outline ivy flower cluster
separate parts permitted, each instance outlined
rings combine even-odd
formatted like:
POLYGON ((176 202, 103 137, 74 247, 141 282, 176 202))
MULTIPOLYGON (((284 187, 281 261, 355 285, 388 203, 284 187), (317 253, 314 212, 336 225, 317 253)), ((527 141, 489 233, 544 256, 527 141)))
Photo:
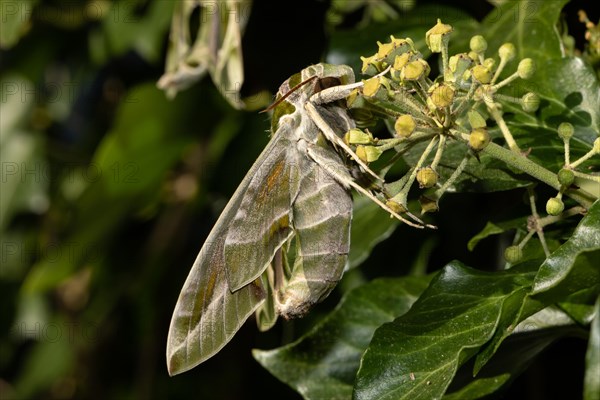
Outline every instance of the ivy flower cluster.
MULTIPOLYGON (((422 152, 415 164, 397 181, 384 184, 387 206, 398 212, 407 212, 408 191, 416 184, 425 191, 420 200, 422 212, 437 211, 439 200, 452 186, 463 172, 469 159, 484 152, 556 188, 559 194, 548 201, 546 209, 551 217, 565 212, 561 197, 566 192, 582 204, 587 200, 570 193, 575 177, 582 177, 594 180, 599 177, 585 174, 576 170, 580 164, 600 151, 600 140, 595 140, 594 149, 576 161, 569 160, 569 140, 574 128, 568 124, 562 124, 558 131, 565 144, 565 167, 556 174, 529 160, 514 138, 503 116, 502 104, 512 103, 528 113, 535 113, 540 105, 540 97, 535 92, 528 92, 520 97, 507 96, 505 90, 519 80, 529 80, 537 70, 532 58, 517 59, 517 52, 513 43, 504 43, 491 55, 485 38, 479 35, 470 38, 470 52, 449 55, 448 46, 453 27, 438 20, 436 25, 426 33, 426 43, 431 52, 440 54, 440 74, 434 78, 430 77, 432 69, 410 38, 401 39, 391 36, 388 43, 378 43, 378 51, 369 57, 362 57, 362 73, 369 77, 348 97, 348 104, 353 111, 359 127, 346 133, 345 140, 362 160, 368 163, 384 160, 381 170, 384 175, 398 158, 417 148, 422 152), (464 157, 449 177, 442 183, 438 170, 449 141, 458 141, 466 144, 464 157), (374 137, 366 127, 377 119, 384 119, 394 137, 382 139, 374 137), (497 128, 502 134, 506 147, 491 142, 489 126, 497 128), (392 149, 391 157, 381 158, 392 149)), ((543 241, 538 225, 532 232, 538 233, 543 241)))
POLYGON ((506 42, 498 51, 498 61, 494 58, 486 58, 487 43, 482 36, 474 36, 470 43, 471 52, 449 56, 448 45, 453 28, 439 21, 426 35, 426 44, 432 52, 441 54, 441 75, 434 79, 430 78, 431 67, 414 45, 410 38, 401 39, 391 36, 389 43, 378 43, 379 50, 370 57, 362 57, 362 73, 371 77, 365 80, 362 88, 354 93, 348 100, 351 107, 362 110, 364 120, 377 116, 393 119, 394 139, 377 139, 367 130, 353 130, 346 135, 346 141, 355 147, 357 155, 366 162, 375 162, 385 151, 394 149, 399 155, 418 142, 429 142, 416 165, 398 182, 387 185, 391 196, 387 201, 389 206, 401 211, 406 209, 408 192, 416 181, 421 188, 437 188, 434 193, 421 197, 421 205, 424 212, 437 210, 438 201, 460 175, 466 165, 469 153, 447 181, 440 184, 438 170, 448 139, 467 142, 471 154, 477 154, 491 142, 487 127, 488 118, 494 119, 500 128, 510 149, 519 150, 502 117, 502 113, 498 98, 518 103, 526 112, 534 112, 539 105, 539 96, 530 92, 517 99, 502 95, 497 92, 517 79, 529 79, 535 71, 534 62, 529 58, 521 59, 516 71, 504 79, 500 79, 507 65, 515 58, 516 52, 514 45, 506 42))

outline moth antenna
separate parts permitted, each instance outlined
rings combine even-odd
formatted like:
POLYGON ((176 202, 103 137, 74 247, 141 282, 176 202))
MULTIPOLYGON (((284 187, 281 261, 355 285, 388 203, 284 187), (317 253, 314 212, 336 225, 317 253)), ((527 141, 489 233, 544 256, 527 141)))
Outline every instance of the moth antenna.
POLYGON ((299 83, 292 88, 285 94, 280 98, 274 102, 269 106, 265 109, 259 112, 260 113, 268 112, 274 108, 278 105, 284 100, 297 90, 308 83, 317 78, 317 74, 299 83))

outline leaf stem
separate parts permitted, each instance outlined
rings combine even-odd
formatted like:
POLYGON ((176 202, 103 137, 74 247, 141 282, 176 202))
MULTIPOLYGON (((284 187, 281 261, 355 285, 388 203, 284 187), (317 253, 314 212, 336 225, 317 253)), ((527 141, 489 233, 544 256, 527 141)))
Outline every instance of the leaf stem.
POLYGON ((600 176, 598 175, 592 175, 577 171, 573 170, 573 174, 577 177, 595 182, 600 183, 600 176))
MULTIPOLYGON (((492 86, 493 90, 495 91, 511 83, 518 78, 519 78, 519 76, 517 72, 514 73, 502 81, 492 86)), ((493 77, 496 78, 496 77, 497 76, 493 77)))
MULTIPOLYGON (((593 149, 591 150, 583 156, 577 160, 570 164, 566 164, 568 165, 572 168, 575 168, 585 161, 587 160, 596 154, 597 154, 597 150, 596 152, 595 149, 593 149)), ((566 144, 565 145, 565 152, 567 151, 566 144)))
POLYGON ((527 187, 532 216, 535 222, 535 231, 538 236, 546 257, 547 259, 550 255, 550 253, 546 242, 544 233, 543 228, 539 223, 540 219, 535 202, 535 194, 532 186, 527 187))
POLYGON ((572 168, 575 168, 575 166, 572 166, 570 162, 570 142, 569 138, 565 138, 563 141, 564 143, 564 152, 565 166, 572 168))
POLYGON ((433 170, 437 170, 437 167, 442 157, 445 145, 446 140, 447 136, 441 135, 433 162, 431 163, 431 167, 433 170))
POLYGON ((407 202, 408 193, 416 177, 418 171, 426 160, 438 141, 438 137, 434 136, 423 153, 415 166, 411 169, 409 177, 400 192, 390 199, 398 203, 405 206, 407 202))
POLYGON ((493 100, 488 102, 486 98, 485 102, 490 113, 498 125, 502 133, 507 144, 512 151, 516 153, 522 153, 507 125, 502 116, 502 113, 496 104, 493 100))
MULTIPOLYGON (((492 157, 502 161, 510 166, 523 172, 559 191, 561 186, 558 180, 557 175, 519 153, 509 150, 491 142, 481 151, 492 157)), ((585 208, 589 208, 596 199, 593 195, 580 189, 568 189, 565 194, 576 201, 585 208)), ((463 139, 468 141, 468 134, 460 133, 463 139)))
POLYGON ((584 214, 586 210, 584 207, 579 206, 575 206, 565 211, 558 216, 554 216, 550 215, 543 218, 539 219, 538 224, 541 228, 557 222, 568 218, 572 216, 580 214, 584 214))
POLYGON ((468 153, 463 158, 458 166, 449 178, 443 184, 439 189, 435 191, 434 196, 435 198, 439 199, 445 192, 456 180, 462 173, 467 164, 469 157, 468 153))

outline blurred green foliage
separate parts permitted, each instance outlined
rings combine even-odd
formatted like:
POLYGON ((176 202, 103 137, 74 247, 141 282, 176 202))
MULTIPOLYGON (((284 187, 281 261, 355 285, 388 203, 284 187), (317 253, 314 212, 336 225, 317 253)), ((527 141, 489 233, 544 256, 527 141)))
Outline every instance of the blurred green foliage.
MULTIPOLYGON (((340 293, 333 296, 302 321, 280 322, 273 331, 261 335, 250 322, 223 351, 208 362, 183 375, 169 379, 165 365, 164 349, 169 321, 179 290, 203 241, 229 197, 267 141, 269 122, 264 114, 233 109, 210 80, 203 79, 170 100, 155 84, 164 72, 174 0, 1 1, 0 116, 1 191, 0 195, 1 265, 0 397, 4 399, 135 398, 182 398, 243 399, 261 393, 268 398, 299 398, 296 393, 262 369, 251 356, 250 348, 270 348, 293 341, 336 305, 340 293)), ((307 65, 324 60, 358 67, 360 55, 370 54, 377 40, 385 41, 390 34, 420 38, 439 16, 462 33, 453 45, 464 45, 492 5, 457 1, 441 6, 431 2, 418 2, 415 10, 404 2, 331 1, 310 0, 288 6, 258 1, 240 11, 250 13, 242 42, 245 81, 239 94, 253 109, 269 103, 280 82, 307 65)), ((499 214, 527 207, 519 202, 520 192, 501 195, 459 195, 444 205, 455 212, 437 217, 438 232, 428 235, 383 221, 374 229, 384 243, 360 242, 351 255, 353 265, 367 260, 361 269, 352 269, 340 286, 341 293, 376 276, 399 276, 422 263, 438 267, 455 258, 474 265, 492 265, 496 259, 493 244, 481 243, 474 252, 467 252, 465 243, 482 228, 492 212, 499 214), (424 257, 420 247, 430 249, 434 240, 438 244, 424 257)), ((543 373, 549 371, 542 365, 518 387, 538 387, 537 397, 548 399, 561 393, 543 373)), ((561 380, 573 394, 581 391, 581 368, 561 372, 561 380)), ((359 204, 356 232, 366 231, 373 211, 359 204)), ((576 343, 572 354, 562 355, 558 362, 579 363, 586 347, 576 343)), ((231 12, 226 2, 213 2, 215 13, 231 12)), ((498 242, 507 241, 501 233, 498 242)))

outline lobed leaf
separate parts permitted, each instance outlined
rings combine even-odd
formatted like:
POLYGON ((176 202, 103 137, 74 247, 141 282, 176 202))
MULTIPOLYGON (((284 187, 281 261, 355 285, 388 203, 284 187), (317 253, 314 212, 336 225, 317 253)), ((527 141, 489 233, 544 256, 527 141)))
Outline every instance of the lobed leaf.
POLYGON ((407 277, 399 278, 377 279, 350 292, 344 297, 336 309, 324 320, 304 336, 293 343, 273 350, 254 350, 253 354, 259 363, 279 379, 292 387, 307 399, 347 399, 351 397, 353 384, 362 353, 367 347, 375 330, 383 323, 391 321, 398 316, 406 312, 424 289, 429 281, 430 277, 407 277))
MULTIPOLYGON (((596 201, 588 211, 587 215, 582 219, 572 235, 566 242, 550 255, 541 266, 535 278, 533 286, 533 294, 544 292, 558 285, 573 271, 579 266, 578 261, 578 257, 584 253, 589 252, 598 252, 600 249, 600 201, 596 201)), ((598 275, 598 265, 591 266, 590 273, 598 275)), ((582 285, 590 283, 583 280, 582 285)))
POLYGON ((491 273, 474 270, 455 261, 446 266, 408 312, 392 322, 382 325, 376 332, 364 355, 357 376, 354 395, 356 399, 423 399, 438 398, 443 395, 457 370, 477 349, 491 339, 500 321, 515 312, 529 289, 534 277, 531 264, 523 264, 507 271, 491 273))

